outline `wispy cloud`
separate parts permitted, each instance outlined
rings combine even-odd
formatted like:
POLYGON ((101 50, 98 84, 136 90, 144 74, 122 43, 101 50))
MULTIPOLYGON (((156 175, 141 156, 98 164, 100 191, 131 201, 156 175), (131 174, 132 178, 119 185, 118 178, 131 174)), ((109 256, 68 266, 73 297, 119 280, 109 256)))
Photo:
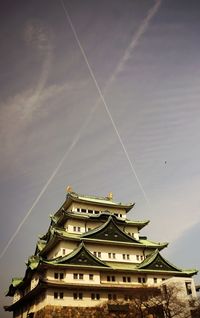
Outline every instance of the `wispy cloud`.
POLYGON ((37 54, 41 54, 42 58, 41 72, 38 77, 38 81, 36 87, 25 87, 23 91, 13 96, 11 96, 0 104, 0 128, 1 138, 0 136, 1 148, 10 153, 14 145, 18 144, 17 140, 20 135, 31 121, 34 113, 40 109, 43 100, 50 97, 56 90, 60 91, 60 88, 53 86, 46 88, 45 86, 51 69, 53 54, 53 52, 50 33, 47 27, 43 26, 39 21, 29 21, 25 27, 24 34, 24 39, 27 46, 30 46, 37 51, 37 54))

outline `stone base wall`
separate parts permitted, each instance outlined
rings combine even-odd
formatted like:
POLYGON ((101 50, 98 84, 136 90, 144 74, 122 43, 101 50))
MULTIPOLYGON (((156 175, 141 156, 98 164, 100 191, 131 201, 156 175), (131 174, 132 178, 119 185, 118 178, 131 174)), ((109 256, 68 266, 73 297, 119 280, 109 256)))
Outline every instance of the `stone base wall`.
POLYGON ((34 318, 134 318, 135 316, 132 312, 126 313, 118 313, 120 312, 113 313, 109 312, 107 306, 95 307, 70 307, 62 306, 64 307, 52 306, 47 306, 35 313, 34 318))

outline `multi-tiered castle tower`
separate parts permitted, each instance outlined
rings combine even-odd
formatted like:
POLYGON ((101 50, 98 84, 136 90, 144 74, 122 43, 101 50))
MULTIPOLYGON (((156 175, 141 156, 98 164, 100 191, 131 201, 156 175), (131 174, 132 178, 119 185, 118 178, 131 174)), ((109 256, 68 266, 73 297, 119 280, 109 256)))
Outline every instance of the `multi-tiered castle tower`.
POLYGON ((176 278, 184 283, 186 293, 195 295, 195 288, 192 276, 198 272, 194 270, 182 270, 169 263, 161 254, 161 250, 167 247, 168 243, 153 242, 144 236, 140 236, 140 230, 147 225, 149 221, 130 220, 127 216, 128 212, 133 208, 134 204, 126 204, 114 202, 112 192, 106 197, 87 196, 78 194, 68 187, 68 191, 65 202, 61 207, 51 218, 51 222, 47 233, 40 238, 36 246, 34 255, 29 258, 24 278, 13 278, 7 296, 13 296, 13 304, 4 308, 8 311, 13 311, 14 318, 23 317, 33 317, 42 309, 49 305, 61 307, 86 307, 95 306, 105 301, 122 300, 129 301, 146 286, 152 292, 165 281, 176 278))

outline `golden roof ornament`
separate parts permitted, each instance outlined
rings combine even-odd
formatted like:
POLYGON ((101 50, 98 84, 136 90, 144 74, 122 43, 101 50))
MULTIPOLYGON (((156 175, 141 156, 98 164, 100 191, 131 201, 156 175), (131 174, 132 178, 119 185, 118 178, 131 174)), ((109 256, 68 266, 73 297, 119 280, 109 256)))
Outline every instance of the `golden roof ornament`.
POLYGON ((109 192, 107 198, 110 200, 114 199, 113 198, 113 193, 111 192, 109 192))
POLYGON ((71 186, 69 184, 66 189, 66 192, 69 193, 73 192, 73 190, 71 186))

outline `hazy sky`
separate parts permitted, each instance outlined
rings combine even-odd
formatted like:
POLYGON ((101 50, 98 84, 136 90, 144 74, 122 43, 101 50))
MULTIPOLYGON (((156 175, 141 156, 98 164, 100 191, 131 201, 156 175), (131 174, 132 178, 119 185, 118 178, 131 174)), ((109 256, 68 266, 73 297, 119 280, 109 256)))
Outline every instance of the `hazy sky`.
MULTIPOLYGON (((141 232, 152 240, 172 242, 165 254, 171 262, 183 267, 200 267, 200 258, 196 254, 200 220, 200 143, 200 2, 196 0, 109 0, 83 0, 63 0, 99 88, 103 94, 107 108, 99 98, 99 93, 75 38, 60 0, 21 0, 15 1, 7 0, 0 3, 0 37, 1 41, 0 60, 0 147, 1 151, 0 168, 0 194, 1 210, 0 253, 3 251, 48 181, 48 187, 1 258, 1 305, 8 303, 4 296, 13 276, 24 276, 26 258, 33 253, 38 236, 47 230, 49 223, 49 215, 56 212, 65 199, 65 187, 70 184, 77 193, 104 195, 112 191, 117 202, 136 202, 136 206, 129 214, 130 218, 151 220, 150 225, 141 232), (123 149, 109 116, 108 109, 123 143, 123 149), (136 172, 140 186, 125 155, 125 149, 136 172), (55 170, 64 158, 59 170, 55 170), (54 171, 56 176, 49 180, 54 171)), ((1 313, 1 318, 11 315, 1 313)))

